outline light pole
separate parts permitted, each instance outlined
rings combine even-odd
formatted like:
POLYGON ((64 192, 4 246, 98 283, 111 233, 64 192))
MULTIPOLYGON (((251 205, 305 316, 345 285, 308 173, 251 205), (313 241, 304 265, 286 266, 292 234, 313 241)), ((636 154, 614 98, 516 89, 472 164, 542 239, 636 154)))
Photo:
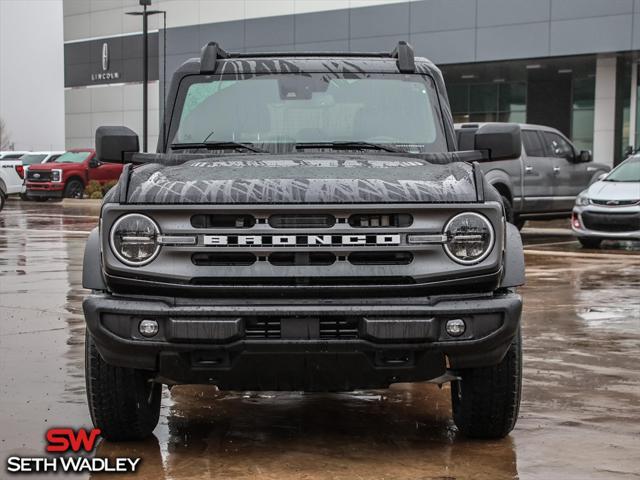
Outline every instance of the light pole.
MULTIPOLYGON (((152 15, 163 14, 164 18, 164 30, 163 32, 165 49, 164 54, 165 56, 164 61, 165 77, 163 80, 163 118, 164 116, 164 104, 165 100, 164 95, 164 83, 166 83, 166 11, 160 10, 147 10, 147 7, 151 5, 151 0, 139 0, 139 4, 143 7, 142 11, 125 12, 128 15, 143 16, 143 136, 143 142, 142 151, 147 153, 148 145, 148 62, 149 58, 148 51, 148 17, 152 15)), ((164 139, 165 133, 165 123, 163 119, 163 130, 162 134, 164 139)))

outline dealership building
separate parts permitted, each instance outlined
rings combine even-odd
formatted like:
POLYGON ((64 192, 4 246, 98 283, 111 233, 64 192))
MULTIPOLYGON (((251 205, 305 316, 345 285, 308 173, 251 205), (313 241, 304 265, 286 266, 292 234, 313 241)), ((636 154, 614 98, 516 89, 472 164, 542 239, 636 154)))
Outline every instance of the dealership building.
MULTIPOLYGON (((610 164, 619 162, 628 146, 640 146, 640 128, 638 114, 638 54, 640 50, 640 0, 308 0, 155 0, 149 9, 166 11, 166 36, 162 12, 149 18, 149 146, 153 150, 159 134, 165 71, 168 78, 185 59, 199 56, 200 48, 209 41, 218 41, 224 49, 234 52, 315 51, 391 52, 399 40, 409 40, 418 55, 428 57, 442 68, 456 122, 508 121, 544 124, 560 129, 582 149, 592 149, 596 161, 610 164)), ((142 18, 126 13, 141 10, 138 0, 64 0, 65 122, 67 147, 93 147, 95 127, 102 125, 125 125, 142 135, 142 18)))

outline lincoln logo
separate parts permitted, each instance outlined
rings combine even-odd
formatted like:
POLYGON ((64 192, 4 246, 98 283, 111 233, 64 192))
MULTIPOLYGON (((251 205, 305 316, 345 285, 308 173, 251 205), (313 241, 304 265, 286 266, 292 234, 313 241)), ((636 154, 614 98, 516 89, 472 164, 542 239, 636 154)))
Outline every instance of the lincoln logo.
POLYGON ((279 247, 326 246, 392 246, 400 244, 400 234, 383 234, 379 235, 203 235, 203 244, 207 246, 262 246, 279 247))
POLYGON ((613 205, 618 205, 619 202, 615 200, 610 200, 606 202, 606 205, 615 206, 613 205))
POLYGON ((109 48, 107 43, 105 41, 102 46, 102 67, 103 71, 107 71, 109 68, 109 48))
POLYGON ((91 73, 91 81, 103 81, 116 80, 120 79, 120 73, 108 71, 110 67, 110 61, 109 46, 105 41, 102 45, 101 62, 102 71, 98 73, 91 73))

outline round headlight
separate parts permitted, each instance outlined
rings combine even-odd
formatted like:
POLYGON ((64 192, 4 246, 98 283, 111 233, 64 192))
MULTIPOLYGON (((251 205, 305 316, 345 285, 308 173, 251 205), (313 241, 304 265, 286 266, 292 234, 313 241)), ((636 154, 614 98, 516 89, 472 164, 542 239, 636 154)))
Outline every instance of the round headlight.
POLYGON ((159 228, 155 222, 147 216, 140 214, 128 214, 119 218, 114 224, 111 229, 110 236, 110 246, 115 256, 123 263, 130 266, 142 266, 152 261, 158 255, 160 247, 156 239, 160 233, 159 228))
POLYGON ((494 244, 494 231, 492 226, 488 219, 482 215, 472 212, 467 212, 456 215, 446 224, 444 232, 447 238, 444 244, 444 248, 449 257, 458 263, 467 265, 477 263, 481 261, 489 255, 494 244))

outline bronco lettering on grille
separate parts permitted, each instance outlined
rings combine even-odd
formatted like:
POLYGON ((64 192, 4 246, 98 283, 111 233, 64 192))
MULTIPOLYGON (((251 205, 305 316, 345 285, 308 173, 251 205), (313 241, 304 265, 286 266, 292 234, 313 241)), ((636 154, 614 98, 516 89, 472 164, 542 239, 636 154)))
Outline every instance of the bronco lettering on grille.
POLYGON ((295 246, 389 246, 400 245, 401 241, 399 234, 382 234, 378 235, 352 234, 347 235, 203 235, 203 245, 210 246, 295 246))

